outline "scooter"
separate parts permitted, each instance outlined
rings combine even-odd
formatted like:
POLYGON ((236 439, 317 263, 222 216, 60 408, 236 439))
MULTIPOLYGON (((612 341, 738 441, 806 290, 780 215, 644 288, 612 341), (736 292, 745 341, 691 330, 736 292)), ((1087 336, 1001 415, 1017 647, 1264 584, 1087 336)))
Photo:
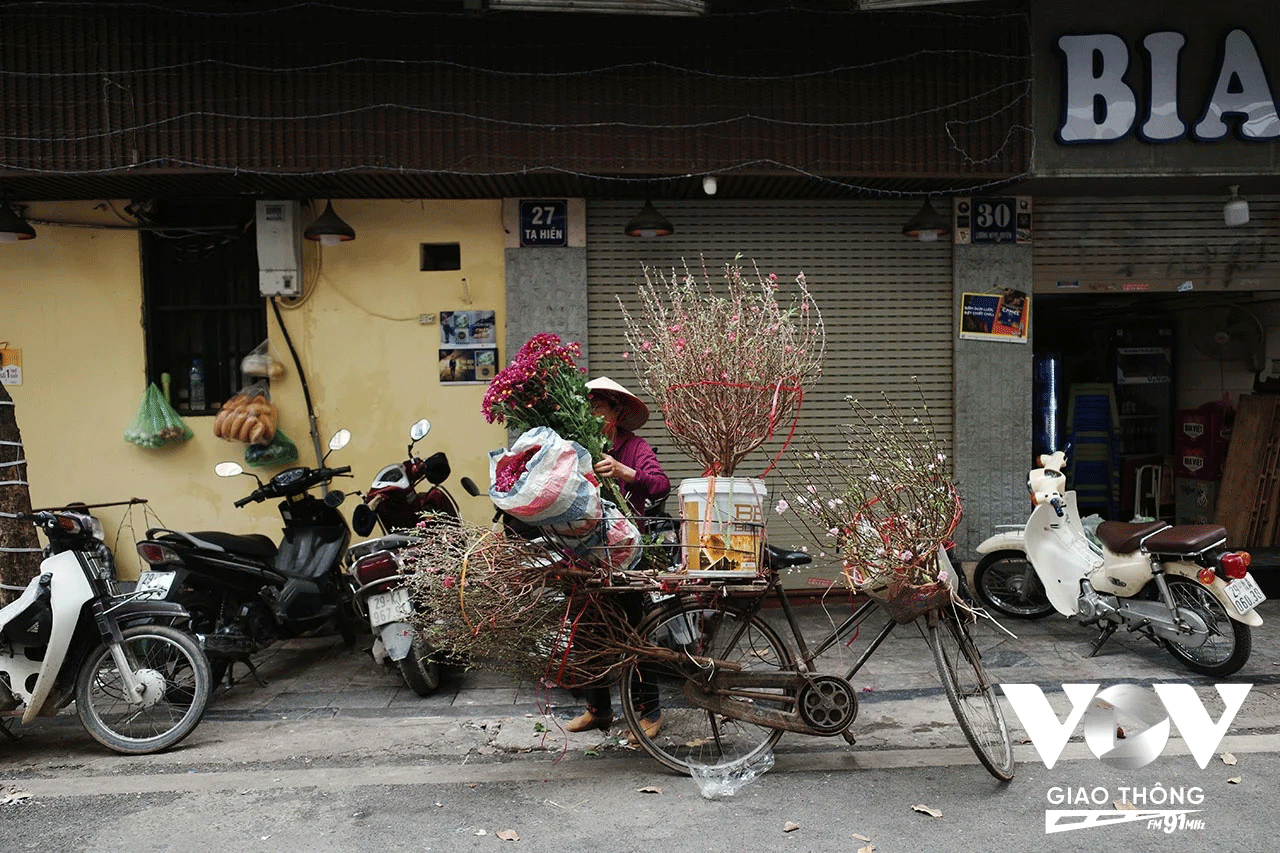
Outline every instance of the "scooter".
MULTIPOLYGON (((16 600, 0 610, 0 712, 29 724, 37 717, 55 714, 74 700, 77 714, 86 731, 101 744, 123 754, 148 754, 168 749, 187 737, 201 721, 211 694, 211 671, 197 639, 173 626, 186 622, 188 613, 177 604, 151 599, 145 591, 113 596, 111 568, 100 559, 105 546, 101 524, 88 513, 46 510, 17 516, 38 526, 50 541, 39 571, 16 600)), ((0 715, 0 731, 13 739, 5 718, 0 715)))
POLYGON ((371 653, 376 663, 396 665, 407 685, 419 696, 429 696, 439 687, 441 673, 434 649, 409 626, 409 589, 404 585, 405 571, 401 557, 403 549, 415 543, 411 530, 434 514, 457 519, 459 507, 443 485, 451 473, 446 455, 440 451, 424 459, 415 456, 412 449, 430 432, 430 422, 424 418, 412 425, 406 460, 381 469, 353 512, 352 527, 359 536, 367 536, 379 527, 384 535, 351 546, 346 553, 346 569, 356 610, 369 621, 374 640, 371 653), (425 480, 432 488, 420 493, 416 488, 425 480))
MULTIPOLYGON (((314 486, 327 486, 336 476, 350 476, 350 467, 326 468, 327 453, 319 468, 294 467, 278 473, 265 484, 251 473, 259 485, 251 494, 234 502, 236 508, 280 497, 278 508, 284 523, 280 545, 260 534, 238 535, 214 531, 181 532, 163 528, 150 528, 136 550, 153 571, 142 575, 139 582, 166 599, 183 604, 190 613, 194 629, 203 635, 215 682, 234 684, 232 665, 242 661, 259 684, 264 684, 250 656, 281 639, 315 634, 334 620, 346 644, 355 643, 354 625, 344 599, 346 590, 341 565, 352 534, 339 508, 344 498, 343 491, 327 491, 322 500, 309 492, 314 486)), ((230 477, 248 473, 236 462, 222 462, 214 468, 218 476, 230 477)), ((340 429, 329 442, 330 452, 346 447, 351 433, 340 429)))
POLYGON ((1040 456, 1041 467, 1030 471, 1027 484, 1034 506, 1024 530, 1025 553, 1053 609, 1081 624, 1100 628, 1091 656, 1120 628, 1145 635, 1194 672, 1219 677, 1237 672, 1247 662, 1252 646, 1251 628, 1263 624, 1255 609, 1266 597, 1248 571, 1252 559, 1247 552, 1226 549, 1226 529, 1215 525, 1170 525, 1162 521, 1132 523, 1105 521, 1097 526, 1098 545, 1090 540, 1080 520, 1074 491, 1065 491, 1065 454, 1059 452, 1040 456))

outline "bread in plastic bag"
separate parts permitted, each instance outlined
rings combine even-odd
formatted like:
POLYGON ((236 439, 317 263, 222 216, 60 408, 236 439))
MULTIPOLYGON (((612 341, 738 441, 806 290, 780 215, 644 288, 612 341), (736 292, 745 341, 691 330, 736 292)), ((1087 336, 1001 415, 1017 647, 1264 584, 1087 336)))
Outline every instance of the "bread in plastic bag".
POLYGON ((272 441, 265 445, 252 444, 246 449, 244 457, 246 466, 255 468, 277 466, 292 464, 298 460, 298 451, 296 446, 281 429, 276 428, 272 441))
POLYGON ((280 379, 284 374, 284 366, 270 354, 269 340, 264 340, 246 355, 241 361, 241 371, 244 375, 272 379, 280 379))
POLYGON ((183 421, 167 400, 155 383, 151 383, 146 391, 141 405, 134 419, 124 433, 125 440, 138 446, 152 449, 159 448, 168 443, 181 443, 193 438, 193 432, 183 421))
POLYGON ((215 436, 227 440, 251 444, 270 445, 275 433, 278 421, 278 410, 270 400, 267 382, 260 381, 247 386, 232 397, 223 405, 215 418, 214 427, 215 436))

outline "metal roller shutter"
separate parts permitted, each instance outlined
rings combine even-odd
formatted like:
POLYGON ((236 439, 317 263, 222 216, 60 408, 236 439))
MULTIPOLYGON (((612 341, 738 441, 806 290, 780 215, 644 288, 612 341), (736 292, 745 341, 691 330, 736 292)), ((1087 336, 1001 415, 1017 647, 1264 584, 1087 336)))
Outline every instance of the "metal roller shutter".
MULTIPOLYGON (((827 350, 823 380, 805 398, 793 448, 804 434, 812 434, 829 449, 843 446, 839 425, 851 422, 845 395, 873 402, 883 389, 896 402, 911 405, 918 397, 913 377, 917 377, 949 456, 952 436, 953 344, 951 248, 947 242, 924 244, 903 239, 899 227, 918 210, 919 201, 825 201, 803 202, 663 200, 658 208, 676 225, 674 236, 656 239, 631 239, 622 230, 639 206, 636 202, 589 202, 587 214, 587 269, 589 301, 589 354, 591 375, 607 375, 635 390, 638 385, 634 361, 621 358, 627 348, 617 298, 631 311, 639 309, 634 291, 646 265, 669 272, 671 268, 698 270, 703 258, 713 282, 737 253, 787 283, 803 270, 827 326, 827 350)), ((656 449, 674 483, 703 472, 670 444, 658 411, 641 432, 656 449)), ((778 516, 770 511, 768 519, 770 540, 786 548, 805 545, 817 555, 824 546, 792 523, 790 515, 778 516)), ((741 475, 757 476, 781 448, 778 441, 746 459, 741 475)), ((805 577, 833 578, 837 569, 817 559, 805 577)), ((783 479, 776 471, 768 475, 771 508, 781 493, 783 479)), ((799 575, 788 580, 788 586, 805 583, 799 575)))
POLYGON ((1224 196, 1077 198, 1037 198, 1035 214, 1034 273, 1036 293, 1175 291, 1189 282, 1193 293, 1212 293, 1221 297, 1225 291, 1270 290, 1280 286, 1280 201, 1272 197, 1249 197, 1250 222, 1240 227, 1226 227, 1223 218, 1224 196))

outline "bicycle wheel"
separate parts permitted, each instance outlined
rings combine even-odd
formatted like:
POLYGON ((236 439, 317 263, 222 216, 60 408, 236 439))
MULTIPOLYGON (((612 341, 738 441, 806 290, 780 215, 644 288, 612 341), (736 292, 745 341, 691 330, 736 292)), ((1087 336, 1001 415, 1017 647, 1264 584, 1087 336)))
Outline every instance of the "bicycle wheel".
POLYGON ((209 665, 199 646, 191 636, 171 627, 160 625, 136 625, 123 630, 122 651, 144 689, 140 697, 129 696, 109 647, 100 644, 90 653, 78 675, 75 694, 77 713, 89 734, 108 748, 124 754, 146 754, 168 749, 186 737, 200 722, 209 701, 211 689, 209 665))
POLYGON ((949 702, 961 728, 978 758, 993 776, 1003 781, 1011 780, 1015 772, 1011 738, 998 700, 982 666, 979 652, 967 627, 957 617, 953 607, 945 607, 937 611, 937 617, 929 627, 929 637, 938 670, 949 702))
MULTIPOLYGON (((714 670, 694 660, 691 655, 734 663, 744 670, 774 672, 795 670, 793 655, 777 633, 757 616, 749 616, 724 604, 708 605, 688 599, 658 611, 643 622, 639 632, 649 644, 685 656, 675 661, 642 661, 627 668, 622 674, 621 705, 633 737, 648 754, 674 772, 689 775, 691 765, 722 765, 751 759, 773 747, 782 735, 782 730, 736 720, 692 705, 685 695, 686 681, 705 682, 714 670), (662 712, 662 729, 651 738, 645 734, 639 719, 656 709, 662 712)), ((768 709, 791 710, 795 705, 794 689, 752 689, 729 693, 768 709)))

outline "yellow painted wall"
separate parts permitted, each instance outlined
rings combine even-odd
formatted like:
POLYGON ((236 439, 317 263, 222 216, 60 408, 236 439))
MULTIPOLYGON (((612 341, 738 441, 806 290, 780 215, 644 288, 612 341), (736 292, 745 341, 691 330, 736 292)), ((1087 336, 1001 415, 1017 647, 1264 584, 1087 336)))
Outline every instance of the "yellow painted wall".
MULTIPOLYGON (((122 439, 146 391, 137 232, 37 224, 37 240, 0 246, 0 340, 22 350, 23 385, 9 386, 25 446, 34 505, 147 498, 151 519, 140 510, 97 509, 126 579, 138 571, 133 544, 151 526, 263 533, 277 539, 281 522, 273 501, 236 510, 231 504, 255 487, 248 476, 221 480, 212 473, 217 461, 243 460, 244 446, 213 437, 211 416, 186 419, 196 436, 184 444, 157 450, 140 449, 122 439)), ((497 311, 497 341, 503 341, 505 315, 501 201, 339 200, 334 209, 358 232, 355 241, 333 247, 304 246, 304 297, 281 312, 308 381, 322 446, 342 426, 354 433, 350 445, 329 458, 331 466, 350 465, 355 478, 335 483, 344 490, 365 489, 380 466, 404 459, 410 424, 422 416, 432 420, 432 432, 417 448, 420 455, 445 450, 454 471, 446 485, 472 521, 488 521, 493 509, 487 499, 466 496, 457 479, 468 474, 484 489, 488 481, 487 451, 505 444, 505 429, 484 422, 480 409, 484 385, 441 386, 437 372, 439 325, 419 325, 419 314, 467 308, 497 311), (424 242, 461 244, 461 271, 420 272, 419 245, 424 242)), ((299 446, 301 464, 315 464, 302 385, 269 305, 263 300, 274 353, 287 370, 271 387, 284 430, 299 446)), ((29 219, 122 225, 118 215, 96 203, 31 204, 29 219)), ((348 518, 357 498, 349 496, 342 509, 348 518)), ((314 214, 303 207, 304 224, 314 214)), ((265 476, 279 469, 257 469, 265 476)))

